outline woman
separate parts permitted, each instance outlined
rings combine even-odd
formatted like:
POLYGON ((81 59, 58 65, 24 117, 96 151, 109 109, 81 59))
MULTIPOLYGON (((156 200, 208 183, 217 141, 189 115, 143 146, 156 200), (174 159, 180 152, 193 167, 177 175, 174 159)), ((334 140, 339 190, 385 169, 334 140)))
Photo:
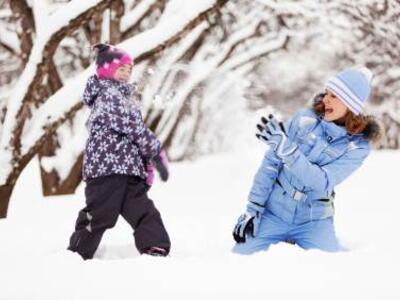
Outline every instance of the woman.
POLYGON ((285 126, 270 115, 268 119, 262 118, 262 125, 258 125, 259 132, 256 136, 270 146, 256 175, 249 196, 246 213, 240 216, 233 233, 236 244, 232 251, 241 254, 248 254, 267 249, 270 245, 283 241, 296 244, 305 249, 315 248, 332 252, 342 250, 336 236, 333 222, 334 208, 334 188, 358 169, 369 154, 371 147, 370 142, 379 138, 379 127, 372 117, 363 115, 362 111, 370 93, 370 82, 372 75, 368 69, 344 70, 328 81, 325 88, 326 92, 315 97, 313 109, 301 110, 285 126))

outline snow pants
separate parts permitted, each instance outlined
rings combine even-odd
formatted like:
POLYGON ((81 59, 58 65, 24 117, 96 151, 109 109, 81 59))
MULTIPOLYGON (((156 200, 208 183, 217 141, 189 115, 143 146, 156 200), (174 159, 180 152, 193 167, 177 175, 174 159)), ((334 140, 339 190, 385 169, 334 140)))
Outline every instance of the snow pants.
POLYGON ((79 213, 75 226, 75 230, 70 239, 69 250, 77 252, 85 259, 92 259, 105 231, 105 230, 114 227, 120 214, 128 222, 133 229, 135 242, 137 249, 141 253, 154 246, 163 248, 169 251, 170 247, 170 240, 167 232, 164 226, 159 212, 147 195, 148 185, 140 178, 135 176, 121 175, 111 175, 109 176, 101 177, 88 180, 85 188, 86 206, 79 213))
POLYGON ((251 254, 258 251, 267 250, 271 244, 276 244, 280 242, 287 242, 296 244, 305 249, 319 249, 324 251, 333 252, 343 250, 338 241, 336 236, 332 217, 320 220, 311 221, 301 224, 289 224, 282 220, 278 217, 267 211, 262 217, 259 228, 259 231, 256 237, 247 237, 245 243, 235 244, 232 251, 239 254, 251 254))

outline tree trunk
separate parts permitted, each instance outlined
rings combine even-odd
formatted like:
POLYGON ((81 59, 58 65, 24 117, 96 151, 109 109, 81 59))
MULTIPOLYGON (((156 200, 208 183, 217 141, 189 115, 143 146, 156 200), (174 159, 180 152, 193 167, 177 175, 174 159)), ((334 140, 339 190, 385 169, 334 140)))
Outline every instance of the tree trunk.
POLYGON ((22 171, 30 161, 35 155, 36 151, 31 151, 26 155, 19 161, 18 165, 9 176, 5 184, 4 185, 0 185, 0 219, 2 218, 6 218, 10 199, 15 185, 22 171))
POLYGON ((57 134, 53 134, 48 136, 43 145, 38 152, 40 169, 42 187, 42 191, 44 196, 57 195, 56 191, 57 191, 59 184, 59 177, 56 171, 52 170, 51 172, 47 172, 44 168, 41 162, 42 158, 54 156, 56 154, 56 150, 58 145, 57 140, 57 134))
POLYGON ((33 13, 31 8, 25 0, 15 0, 13 1, 9 1, 11 9, 13 13, 18 19, 21 26, 21 30, 17 32, 19 37, 20 43, 21 53, 21 57, 24 65, 27 63, 29 55, 33 46, 33 35, 35 31, 35 24, 33 16, 33 13))
POLYGON ((60 180, 58 173, 54 170, 48 173, 42 168, 41 169, 43 196, 63 195, 67 195, 74 194, 78 186, 82 180, 82 170, 83 154, 81 154, 73 166, 67 178, 63 181, 60 180))
POLYGON ((116 1, 112 2, 110 10, 111 12, 110 29, 109 27, 110 33, 110 43, 113 44, 117 44, 121 42, 121 40, 120 21, 124 13, 124 4, 122 0, 118 0, 120 1, 116 1))
POLYGON ((4 186, 0 186, 0 219, 2 218, 6 218, 7 214, 8 206, 9 202, 14 186, 15 185, 2 185, 4 186))

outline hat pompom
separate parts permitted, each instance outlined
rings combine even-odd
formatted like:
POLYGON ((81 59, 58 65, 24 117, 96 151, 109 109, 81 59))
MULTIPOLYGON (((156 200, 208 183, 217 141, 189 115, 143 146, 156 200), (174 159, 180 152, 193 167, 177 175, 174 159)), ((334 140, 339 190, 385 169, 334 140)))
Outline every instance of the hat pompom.
POLYGON ((366 67, 362 67, 357 70, 362 73, 366 78, 369 84, 370 83, 371 83, 373 76, 373 74, 371 70, 366 67))
POLYGON ((93 51, 94 50, 98 52, 96 53, 106 52, 110 47, 110 45, 101 43, 99 43, 92 46, 93 51))

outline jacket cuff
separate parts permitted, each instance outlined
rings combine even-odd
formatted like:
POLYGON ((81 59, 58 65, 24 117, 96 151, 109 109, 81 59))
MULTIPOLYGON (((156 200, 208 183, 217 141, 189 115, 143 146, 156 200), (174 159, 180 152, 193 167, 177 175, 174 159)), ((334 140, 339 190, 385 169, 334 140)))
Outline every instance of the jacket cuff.
POLYGON ((296 161, 299 157, 301 154, 301 152, 298 147, 297 148, 294 152, 287 156, 283 157, 282 156, 282 161, 286 166, 290 168, 296 161))
POLYGON ((265 206, 256 202, 252 201, 248 201, 247 207, 247 211, 252 212, 258 212, 263 213, 265 209, 265 206))

